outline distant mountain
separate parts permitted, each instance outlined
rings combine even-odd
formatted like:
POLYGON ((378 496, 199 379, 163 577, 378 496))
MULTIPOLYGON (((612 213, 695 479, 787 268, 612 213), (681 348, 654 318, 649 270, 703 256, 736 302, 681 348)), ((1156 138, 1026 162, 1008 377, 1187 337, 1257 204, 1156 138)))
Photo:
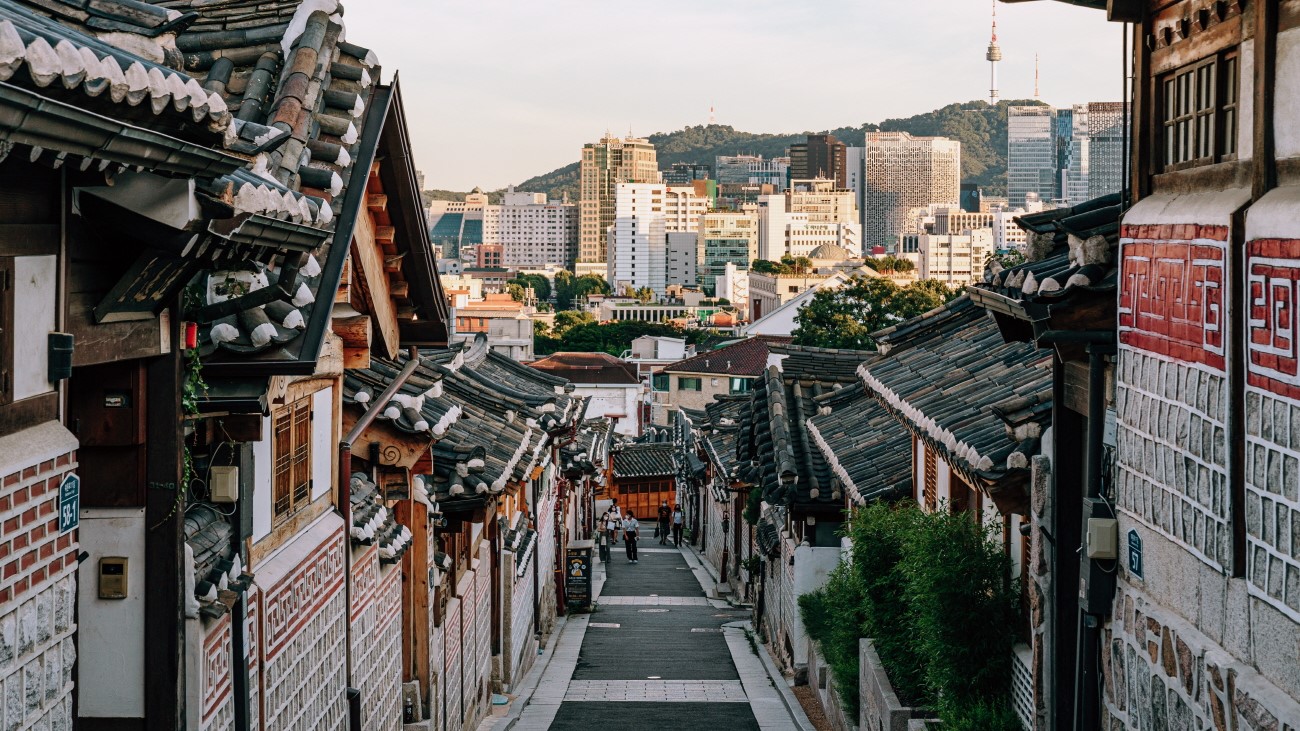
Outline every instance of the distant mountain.
MULTIPOLYGON (((1007 107, 1042 104, 1033 100, 1004 100, 995 105, 980 101, 952 104, 934 111, 909 117, 824 131, 780 134, 743 132, 726 125, 695 126, 672 132, 652 134, 649 138, 656 148, 660 169, 666 169, 678 161, 712 164, 717 155, 756 154, 766 157, 784 156, 792 143, 803 141, 806 134, 829 133, 851 146, 862 146, 867 131, 904 131, 916 136, 944 136, 962 142, 962 182, 979 184, 991 195, 1006 194, 1007 107)), ((566 193, 576 202, 579 185, 577 162, 526 180, 515 186, 520 190, 545 193, 558 200, 566 193)), ((447 191, 426 191, 426 197, 436 192, 436 199, 464 195, 447 191)))

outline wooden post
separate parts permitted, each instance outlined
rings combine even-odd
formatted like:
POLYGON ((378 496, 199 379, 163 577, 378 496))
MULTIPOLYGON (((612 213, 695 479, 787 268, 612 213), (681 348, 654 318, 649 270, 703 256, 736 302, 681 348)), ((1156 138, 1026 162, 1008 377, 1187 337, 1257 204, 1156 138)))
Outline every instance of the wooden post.
POLYGON ((403 682, 413 681, 419 682, 421 697, 428 699, 431 693, 429 671, 430 628, 434 623, 429 611, 429 537, 427 506, 412 499, 399 501, 395 507, 395 518, 412 531, 412 542, 402 559, 403 580, 402 584, 403 604, 402 630, 403 634, 403 682))
POLYGON ((180 342, 180 298, 174 302, 170 321, 172 352, 149 361, 147 368, 147 413, 146 504, 145 625, 148 629, 145 640, 145 728, 151 731, 172 731, 185 726, 185 654, 182 586, 184 498, 182 480, 183 425, 180 400, 183 386, 180 351, 175 349, 180 342))

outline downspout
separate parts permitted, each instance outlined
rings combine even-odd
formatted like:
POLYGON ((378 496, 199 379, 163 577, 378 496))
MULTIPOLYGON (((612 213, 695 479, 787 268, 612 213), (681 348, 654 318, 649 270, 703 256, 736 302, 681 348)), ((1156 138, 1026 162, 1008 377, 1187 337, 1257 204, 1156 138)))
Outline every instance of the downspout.
MULTIPOLYGON (((533 585, 533 628, 534 638, 540 643, 540 624, 539 620, 540 608, 540 568, 538 558, 539 551, 535 546, 533 551, 534 555, 530 561, 532 567, 533 585)), ((537 480, 530 480, 532 493, 532 511, 534 523, 534 541, 539 543, 542 538, 540 534, 540 519, 539 498, 537 480)))
POLYGON ((360 731, 358 722, 361 699, 353 682, 354 664, 352 644, 351 612, 352 600, 352 556, 350 542, 351 512, 350 503, 350 476, 352 472, 352 448, 355 442, 381 412, 419 366, 421 361, 417 348, 411 347, 408 362, 385 390, 362 415, 339 444, 338 463, 337 508, 344 521, 344 583, 345 605, 344 627, 345 641, 345 674, 348 690, 347 694, 352 731, 360 731))

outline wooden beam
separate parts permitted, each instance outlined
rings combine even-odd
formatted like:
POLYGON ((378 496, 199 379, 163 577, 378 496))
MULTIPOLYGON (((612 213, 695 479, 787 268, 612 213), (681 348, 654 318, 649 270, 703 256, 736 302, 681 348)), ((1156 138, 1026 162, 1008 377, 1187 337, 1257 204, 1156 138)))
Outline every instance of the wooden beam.
POLYGON ((369 348, 354 348, 345 346, 343 349, 343 367, 346 369, 360 369, 369 368, 371 364, 371 354, 369 348))
POLYGON ((350 303, 351 298, 352 264, 350 256, 345 262, 341 273, 339 286, 336 292, 335 299, 335 303, 344 304, 350 303))
POLYGON ((370 317, 365 315, 356 315, 347 317, 336 317, 332 319, 332 331, 342 339, 345 348, 357 348, 370 349, 372 341, 372 321, 370 317))
POLYGON ((382 253, 375 239, 374 225, 369 215, 358 216, 353 238, 351 257, 353 264, 354 280, 364 291, 365 309, 370 313, 380 337, 381 353, 390 358, 395 357, 399 343, 397 318, 394 312, 382 253))
POLYGON ((376 241, 382 244, 393 244, 395 237, 395 226, 387 225, 389 226, 376 226, 374 236, 376 241))
POLYGON ((398 299, 405 299, 409 297, 409 283, 404 280, 390 280, 390 292, 393 298, 398 299))
POLYGON ((429 535, 427 508, 414 500, 400 500, 395 507, 395 518, 412 531, 412 544, 402 557, 402 577, 403 607, 409 609, 403 613, 402 623, 403 641, 403 682, 416 681, 419 685, 421 697, 430 698, 429 656, 430 630, 433 624, 429 609, 430 588, 429 583, 428 549, 429 535))
POLYGON ((370 212, 374 212, 385 211, 387 206, 387 195, 380 193, 373 193, 368 195, 367 200, 367 207, 370 212))
POLYGON ((242 414, 236 415, 232 414, 215 419, 219 425, 219 431, 224 441, 243 442, 257 442, 262 440, 264 419, 260 414, 242 414))
POLYGON ((416 314, 415 308, 410 305, 404 305, 397 307, 396 318, 400 321, 406 321, 413 320, 416 314))
POLYGON ((399 255, 386 256, 384 259, 384 269, 388 272, 401 272, 402 268, 402 261, 404 258, 405 254, 397 254, 399 255))

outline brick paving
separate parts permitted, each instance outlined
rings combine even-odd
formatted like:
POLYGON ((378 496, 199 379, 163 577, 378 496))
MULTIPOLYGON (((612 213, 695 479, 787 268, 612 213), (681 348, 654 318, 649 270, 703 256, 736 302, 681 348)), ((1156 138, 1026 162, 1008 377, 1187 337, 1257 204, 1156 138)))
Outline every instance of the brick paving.
POLYGON ((739 623, 747 619, 749 612, 729 607, 723 601, 707 598, 688 562, 677 549, 641 549, 639 563, 631 566, 618 553, 608 565, 594 614, 571 623, 557 643, 555 661, 548 666, 531 700, 511 728, 520 731, 575 731, 610 726, 630 731, 671 728, 711 728, 770 730, 798 729, 739 623))

